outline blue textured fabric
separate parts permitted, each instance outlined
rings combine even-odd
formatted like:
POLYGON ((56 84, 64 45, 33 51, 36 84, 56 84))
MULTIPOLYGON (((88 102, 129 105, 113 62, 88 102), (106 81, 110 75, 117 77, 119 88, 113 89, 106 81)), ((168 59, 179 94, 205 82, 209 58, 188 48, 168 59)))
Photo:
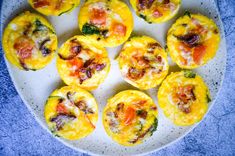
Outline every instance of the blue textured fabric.
MULTIPOLYGON (((201 155, 235 155, 235 0, 216 0, 224 24, 227 44, 228 53, 227 68, 223 88, 220 92, 219 96, 213 107, 201 124, 185 137, 176 143, 151 155, 201 155)), ((15 155, 62 155, 84 155, 67 147, 48 134, 35 120, 23 103, 16 91, 10 78, 3 58, 2 49, 1 50, 0 59, 0 156, 8 155, 6 156, 15 155)))

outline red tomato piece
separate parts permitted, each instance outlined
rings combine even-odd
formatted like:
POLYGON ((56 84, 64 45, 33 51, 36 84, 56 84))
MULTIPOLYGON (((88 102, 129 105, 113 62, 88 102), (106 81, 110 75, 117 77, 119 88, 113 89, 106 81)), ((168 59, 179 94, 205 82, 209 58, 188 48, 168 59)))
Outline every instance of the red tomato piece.
POLYGON ((34 0, 33 3, 33 4, 35 8, 39 8, 43 7, 51 5, 49 4, 51 3, 47 0, 34 0))
POLYGON ((196 64, 200 64, 201 61, 206 52, 206 46, 202 45, 200 45, 194 48, 193 56, 193 59, 196 64))
POLYGON ((56 109, 57 113, 66 114, 68 113, 68 111, 63 103, 58 103, 56 109))
POLYGON ((125 125, 130 125, 135 118, 136 116, 136 112, 134 108, 130 107, 128 107, 125 113, 125 117, 124 121, 125 125))
POLYGON ((92 24, 99 25, 105 25, 106 23, 106 17, 107 19, 106 15, 107 17, 105 10, 101 9, 92 9, 90 20, 92 24))
POLYGON ((126 28, 127 30, 126 26, 121 23, 114 23, 112 26, 112 30, 115 35, 124 36, 126 35, 126 30, 127 32, 126 28))

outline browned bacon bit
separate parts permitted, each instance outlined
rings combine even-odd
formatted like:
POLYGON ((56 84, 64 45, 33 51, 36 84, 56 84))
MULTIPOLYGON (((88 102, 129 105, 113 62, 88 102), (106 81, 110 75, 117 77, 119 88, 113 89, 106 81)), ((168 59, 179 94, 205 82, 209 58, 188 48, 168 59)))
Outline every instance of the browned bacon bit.
POLYGON ((124 103, 122 102, 120 103, 118 103, 116 109, 118 111, 123 111, 124 105, 124 103))
POLYGON ((158 55, 156 58, 157 62, 161 63, 162 61, 162 57, 158 55))
POLYGON ((94 114, 94 111, 90 108, 88 108, 87 103, 86 105, 85 101, 78 101, 80 102, 76 102, 75 105, 76 106, 82 111, 86 114, 94 114))
POLYGON ((163 4, 169 4, 170 2, 170 0, 163 0, 163 4))
POLYGON ((76 116, 72 114, 58 114, 57 116, 50 119, 50 121, 56 123, 56 128, 57 130, 61 130, 63 128, 64 124, 77 118, 76 117, 76 116))
POLYGON ((149 49, 147 50, 149 53, 153 53, 156 48, 161 48, 161 45, 159 43, 155 42, 156 43, 149 43, 147 47, 149 49))
POLYGON ((49 4, 51 3, 47 0, 34 0, 33 3, 33 4, 35 8, 39 8, 43 7, 51 5, 49 4))
POLYGON ((197 100, 196 99, 196 98, 193 91, 194 87, 191 85, 187 85, 189 86, 183 86, 178 88, 176 94, 177 100, 178 98, 177 104, 179 109, 185 113, 189 113, 190 111, 190 103, 188 102, 193 101, 197 100))
POLYGON ((85 62, 83 67, 86 68, 88 67, 93 63, 94 59, 90 59, 85 62))
POLYGON ((122 102, 120 103, 118 103, 114 112, 115 119, 116 118, 118 118, 118 114, 123 111, 124 107, 124 103, 122 102))
POLYGON ((200 36, 198 34, 192 33, 187 34, 182 36, 176 36, 177 39, 183 42, 191 47, 197 46, 198 45, 200 40, 200 36))
POLYGON ((154 1, 155 0, 139 0, 139 9, 141 10, 145 9, 149 9, 152 5, 154 1))
POLYGON ((25 63, 22 59, 19 59, 19 61, 22 67, 25 71, 29 71, 29 69, 25 63))
POLYGON ((129 68, 127 76, 131 79, 137 80, 143 77, 145 73, 145 71, 143 70, 139 70, 133 67, 132 67, 130 68, 129 68))
POLYGON ((151 110, 157 110, 157 107, 155 106, 150 107, 151 110))
POLYGON ((147 117, 147 113, 148 115, 147 111, 143 110, 138 110, 137 113, 137 115, 144 119, 148 118, 147 117))
POLYGON ((81 84, 86 80, 89 78, 86 76, 81 76, 79 77, 80 83, 81 84))

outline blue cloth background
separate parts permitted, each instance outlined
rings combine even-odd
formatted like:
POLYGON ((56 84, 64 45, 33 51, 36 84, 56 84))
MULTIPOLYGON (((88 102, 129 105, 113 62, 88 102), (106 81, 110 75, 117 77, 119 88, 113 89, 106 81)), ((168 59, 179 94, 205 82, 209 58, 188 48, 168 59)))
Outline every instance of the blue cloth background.
MULTIPOLYGON (((183 139, 172 145, 153 154, 152 155, 197 155, 235 155, 235 0, 216 0, 224 24, 226 37, 228 54, 227 67, 223 88, 220 92, 219 96, 213 107, 209 113, 199 126, 197 127, 183 139)), ((23 155, 25 156, 30 155, 84 155, 73 150, 60 143, 43 129, 40 126, 34 119, 23 103, 16 91, 11 81, 3 58, 2 49, 0 49, 1 52, 0 57, 0 156, 23 155)))

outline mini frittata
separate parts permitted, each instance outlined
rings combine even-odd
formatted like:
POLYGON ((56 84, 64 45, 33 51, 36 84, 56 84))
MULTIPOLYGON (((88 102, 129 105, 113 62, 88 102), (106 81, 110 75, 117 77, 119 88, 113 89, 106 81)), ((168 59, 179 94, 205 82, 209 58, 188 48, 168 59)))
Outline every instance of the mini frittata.
POLYGON ((9 23, 5 29, 2 40, 3 44, 3 47, 7 60, 12 64, 23 70, 37 70, 45 67, 49 63, 50 63, 54 56, 55 52, 57 48, 57 37, 54 29, 50 23, 45 19, 41 16, 37 14, 31 13, 28 10, 15 18, 9 23))
POLYGON ((105 79, 108 74, 110 67, 110 61, 106 50, 98 44, 88 39, 84 36, 75 36, 64 43, 59 50, 58 54, 57 63, 57 68, 60 75, 63 81, 68 85, 76 85, 88 90, 92 90, 97 88, 105 79))
POLYGON ((181 4, 181 0, 130 0, 130 2, 136 13, 139 17, 143 19, 149 23, 160 23, 165 22, 169 20, 174 17, 177 13, 179 9, 181 4))
POLYGON ((117 94, 113 97, 109 99, 103 113, 103 121, 104 127, 107 133, 113 140, 122 145, 127 146, 133 146, 142 143, 144 140, 153 135, 153 133, 157 130, 158 122, 157 118, 158 114, 157 108, 153 101, 149 96, 142 92, 134 90, 127 90, 121 92, 117 94))
POLYGON ((80 29, 84 35, 88 36, 91 40, 98 42, 101 45, 105 47, 112 47, 120 45, 128 39, 133 29, 133 18, 131 12, 128 7, 124 2, 117 0, 87 0, 81 8, 79 15, 79 25, 80 29))
POLYGON ((53 16, 59 16, 65 13, 71 12, 74 9, 79 5, 80 1, 81 0, 28 0, 28 2, 34 9, 43 14, 48 16, 52 15, 53 16))
POLYGON ((169 65, 168 66, 167 54, 163 48, 161 46, 156 40, 147 36, 137 36, 130 38, 130 40, 125 43, 118 57, 119 67, 124 78, 127 82, 140 89, 146 90, 155 87, 161 83, 168 73, 169 65))
POLYGON ((170 119, 173 123, 179 126, 188 126, 192 125, 201 120, 207 111, 208 107, 208 103, 211 101, 209 92, 208 88, 201 77, 193 72, 185 70, 187 71, 180 71, 182 72, 171 73, 163 82, 158 92, 158 102, 166 117, 170 119))
POLYGON ((45 107, 44 113, 46 122, 51 132, 55 135, 70 140, 76 140, 85 137, 94 131, 98 117, 98 107, 95 99, 90 93, 83 89, 73 86, 66 86, 56 90, 48 97, 45 107))
POLYGON ((167 39, 167 44, 169 52, 173 61, 177 63, 181 68, 190 69, 196 68, 201 66, 207 63, 211 59, 215 56, 219 46, 220 40, 220 35, 219 30, 214 21, 202 15, 198 14, 190 14, 189 12, 185 12, 185 15, 179 18, 171 27, 168 32, 167 39))

